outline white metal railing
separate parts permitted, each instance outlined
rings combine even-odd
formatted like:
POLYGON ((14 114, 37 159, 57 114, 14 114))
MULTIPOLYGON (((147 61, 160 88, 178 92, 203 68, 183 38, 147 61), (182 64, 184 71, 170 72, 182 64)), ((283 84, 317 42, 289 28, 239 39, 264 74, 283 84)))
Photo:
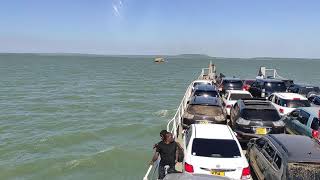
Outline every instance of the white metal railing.
MULTIPOLYGON (((182 100, 174 116, 171 120, 168 121, 167 126, 167 131, 171 132, 174 136, 175 140, 177 137, 177 131, 180 124, 181 126, 181 120, 182 118, 187 105, 187 103, 190 97, 193 83, 190 83, 190 84, 187 88, 182 100)), ((211 67, 211 61, 209 67, 210 68, 203 68, 200 74, 197 79, 203 79, 204 76, 209 76, 213 73, 215 73, 215 68, 213 71, 211 67)), ((148 180, 149 175, 154 166, 152 165, 150 165, 143 179, 144 180, 148 180)), ((153 172, 155 172, 157 167, 156 165, 153 172)), ((156 161, 155 164, 160 162, 156 161)))

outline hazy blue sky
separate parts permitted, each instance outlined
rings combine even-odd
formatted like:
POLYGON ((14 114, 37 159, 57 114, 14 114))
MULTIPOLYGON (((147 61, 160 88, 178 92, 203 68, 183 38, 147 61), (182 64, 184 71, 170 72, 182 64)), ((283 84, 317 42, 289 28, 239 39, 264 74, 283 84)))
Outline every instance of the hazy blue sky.
POLYGON ((0 52, 64 52, 110 54, 169 54, 192 53, 204 53, 212 56, 241 57, 272 56, 277 57, 320 57, 320 0, 314 0, 214 0, 99 0, 0 0, 0 52))

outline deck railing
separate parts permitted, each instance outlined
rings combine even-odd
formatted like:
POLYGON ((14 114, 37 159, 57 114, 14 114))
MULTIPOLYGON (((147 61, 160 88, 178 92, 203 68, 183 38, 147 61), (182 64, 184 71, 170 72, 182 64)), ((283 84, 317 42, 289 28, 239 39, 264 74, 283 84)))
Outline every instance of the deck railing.
MULTIPOLYGON (((178 134, 178 129, 181 124, 181 120, 182 118, 191 94, 192 86, 194 84, 190 83, 186 90, 182 100, 179 105, 177 110, 174 116, 171 120, 168 121, 167 126, 167 131, 171 132, 174 136, 175 140, 177 138, 178 134)), ((150 173, 153 169, 153 173, 151 178, 153 179, 156 177, 154 176, 158 166, 159 160, 153 164, 156 164, 154 165, 150 165, 143 179, 144 180, 148 180, 150 173)), ((197 79, 203 79, 204 77, 208 77, 212 75, 213 70, 209 67, 210 68, 203 68, 200 74, 197 79)))

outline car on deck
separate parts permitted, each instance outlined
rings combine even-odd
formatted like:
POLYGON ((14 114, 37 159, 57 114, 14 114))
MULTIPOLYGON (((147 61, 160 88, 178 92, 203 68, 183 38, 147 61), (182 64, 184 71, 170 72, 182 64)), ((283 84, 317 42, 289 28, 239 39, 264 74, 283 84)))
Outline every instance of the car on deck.
POLYGON ((251 139, 248 145, 246 155, 250 164, 258 179, 275 180, 285 180, 289 179, 294 180, 300 180, 309 179, 316 180, 320 179, 320 144, 315 140, 305 136, 296 135, 280 134, 272 134, 259 138, 251 139))
POLYGON ((310 107, 311 105, 307 98, 299 94, 295 93, 272 93, 268 98, 268 99, 276 108, 280 114, 280 115, 284 115, 289 113, 295 109, 299 107, 310 107))
POLYGON ((216 97, 206 96, 193 96, 190 101, 189 101, 186 109, 183 115, 182 122, 183 129, 184 128, 188 128, 191 124, 198 123, 211 123, 226 124, 227 120, 227 114, 222 105, 221 99, 216 97))
POLYGON ((285 124, 285 129, 287 133, 299 135, 303 135, 315 138, 315 139, 319 139, 320 138, 319 133, 320 129, 319 125, 320 113, 320 107, 301 107, 293 111, 289 114, 284 117, 283 120, 285 124))
POLYGON ((242 151, 240 144, 231 128, 227 125, 215 124, 193 124, 185 133, 183 140, 184 140, 185 159, 184 160, 184 172, 192 174, 203 174, 220 176, 227 177, 234 179, 251 179, 250 169, 249 165, 242 151))
POLYGON ((242 90, 227 90, 225 94, 223 95, 222 99, 224 103, 225 108, 228 116, 230 116, 230 111, 232 107, 236 102, 237 100, 245 98, 245 99, 250 98, 252 98, 252 94, 251 96, 250 92, 242 90))
POLYGON ((194 96, 207 96, 216 97, 220 97, 219 93, 215 86, 211 85, 203 84, 201 85, 199 85, 195 86, 195 87, 191 95, 191 97, 194 96))
POLYGON ((320 95, 312 95, 314 96, 310 96, 308 99, 312 106, 320 106, 320 95))
POLYGON ((234 105, 231 110, 230 115, 230 119, 229 124, 232 128, 237 134, 238 139, 242 142, 248 142, 251 138, 258 137, 268 134, 277 134, 284 133, 284 123, 281 119, 281 117, 276 108, 268 101, 264 99, 239 99, 234 105))
POLYGON ((282 80, 274 79, 256 79, 256 80, 251 86, 249 89, 249 91, 252 95, 253 97, 260 98, 265 98, 271 95, 272 93, 277 92, 286 92, 286 88, 287 89, 285 84, 282 80))
POLYGON ((221 82, 218 86, 218 88, 221 94, 223 94, 227 91, 225 90, 242 90, 243 86, 243 82, 239 78, 235 78, 226 77, 222 78, 221 82))
POLYGON ((320 93, 320 90, 318 86, 311 85, 305 84, 292 84, 292 85, 288 87, 287 92, 297 93, 307 97, 309 97, 313 95, 318 94, 320 93))
POLYGON ((192 87, 194 88, 199 85, 213 85, 213 84, 211 80, 196 80, 192 82, 192 87))

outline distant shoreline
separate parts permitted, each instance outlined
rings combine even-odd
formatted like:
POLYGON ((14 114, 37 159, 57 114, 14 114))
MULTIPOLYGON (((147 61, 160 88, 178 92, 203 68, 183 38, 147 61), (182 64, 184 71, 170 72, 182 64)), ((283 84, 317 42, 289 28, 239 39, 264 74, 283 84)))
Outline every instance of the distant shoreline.
POLYGON ((203 54, 189 54, 169 55, 161 55, 157 54, 153 55, 131 55, 101 54, 80 53, 8 53, 2 52, 4 53, 0 53, 0 56, 5 55, 24 55, 45 56, 72 56, 93 57, 115 57, 136 58, 153 58, 157 57, 174 58, 195 59, 206 59, 213 60, 217 59, 222 60, 224 59, 229 60, 257 60, 261 61, 266 60, 320 60, 320 58, 310 58, 282 57, 256 57, 248 58, 238 57, 240 58, 234 57, 216 57, 203 54))

